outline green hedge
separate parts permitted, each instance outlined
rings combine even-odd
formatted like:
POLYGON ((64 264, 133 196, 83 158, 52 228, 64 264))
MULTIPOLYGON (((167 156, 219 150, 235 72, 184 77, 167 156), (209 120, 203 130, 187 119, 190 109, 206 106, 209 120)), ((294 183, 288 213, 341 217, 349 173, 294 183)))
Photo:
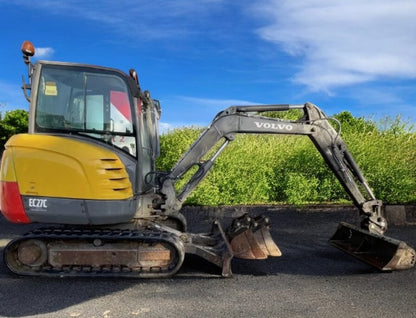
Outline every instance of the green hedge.
MULTIPOLYGON (((220 156, 206 178, 187 200, 186 204, 209 205, 259 204, 281 203, 298 204, 332 202, 345 202, 350 200, 347 195, 309 139, 303 136, 249 135, 237 135, 235 139, 220 156)), ((403 123, 398 119, 391 121, 386 120, 381 128, 373 122, 360 118, 355 118, 346 111, 335 116, 342 124, 342 136, 377 197, 387 203, 416 203, 416 135, 412 127, 403 123)), ((202 131, 198 128, 183 128, 171 131, 161 137, 162 154, 157 163, 158 170, 169 171, 202 131)))
POLYGON ((27 132, 28 128, 28 112, 24 110, 18 109, 11 111, 6 111, 4 114, 0 112, 0 151, 2 152, 5 144, 10 137, 15 134, 27 132))

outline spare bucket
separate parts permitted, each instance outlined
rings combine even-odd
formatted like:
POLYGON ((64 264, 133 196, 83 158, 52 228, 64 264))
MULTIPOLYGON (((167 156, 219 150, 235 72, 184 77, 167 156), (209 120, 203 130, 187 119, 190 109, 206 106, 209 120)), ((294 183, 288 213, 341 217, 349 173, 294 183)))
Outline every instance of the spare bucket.
POLYGON ((230 238, 230 245, 232 249, 234 257, 245 259, 265 259, 269 256, 277 257, 283 255, 274 241, 270 233, 269 221, 268 217, 260 216, 253 218, 246 214, 241 217, 234 220, 232 226, 227 230, 230 238))

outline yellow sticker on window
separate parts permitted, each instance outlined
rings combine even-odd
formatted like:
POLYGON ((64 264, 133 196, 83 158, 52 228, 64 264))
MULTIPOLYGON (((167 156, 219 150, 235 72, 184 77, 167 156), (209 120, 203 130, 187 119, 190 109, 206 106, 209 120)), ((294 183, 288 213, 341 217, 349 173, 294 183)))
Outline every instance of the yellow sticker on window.
POLYGON ((58 94, 57 86, 55 82, 46 82, 44 94, 48 96, 57 96, 58 94))

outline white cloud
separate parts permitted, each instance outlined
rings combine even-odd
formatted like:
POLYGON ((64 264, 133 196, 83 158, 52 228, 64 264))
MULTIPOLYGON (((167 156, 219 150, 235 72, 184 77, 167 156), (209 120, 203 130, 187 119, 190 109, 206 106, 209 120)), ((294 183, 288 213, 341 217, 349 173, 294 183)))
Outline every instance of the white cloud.
POLYGON ((159 134, 164 134, 172 130, 173 130, 174 126, 173 128, 172 125, 168 123, 160 122, 159 123, 159 134))
POLYGON ((287 54, 301 58, 300 69, 294 76, 293 81, 305 85, 314 91, 329 91, 335 87, 359 83, 386 78, 416 78, 416 70, 416 2, 412 0, 366 0, 298 0, 294 1, 268 0, 262 5, 257 5, 257 10, 269 24, 257 30, 260 37, 282 47, 287 54))
POLYGON ((186 125, 180 125, 169 123, 163 122, 159 122, 159 134, 165 134, 175 129, 175 128, 179 128, 184 126, 186 125))
POLYGON ((35 48, 35 57, 38 59, 44 59, 52 57, 53 53, 54 53, 54 49, 50 47, 38 47, 40 48, 35 48))
POLYGON ((180 122, 173 122, 169 123, 165 122, 159 122, 159 133, 160 135, 169 133, 176 129, 180 129, 186 127, 195 127, 202 128, 206 127, 206 124, 195 124, 180 122))

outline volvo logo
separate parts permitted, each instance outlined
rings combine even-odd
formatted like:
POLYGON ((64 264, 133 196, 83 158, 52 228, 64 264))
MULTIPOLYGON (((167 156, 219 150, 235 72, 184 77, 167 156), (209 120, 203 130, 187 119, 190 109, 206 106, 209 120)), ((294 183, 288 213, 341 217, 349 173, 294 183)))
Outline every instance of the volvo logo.
POLYGON ((258 122, 257 122, 257 120, 255 123, 257 127, 257 128, 261 128, 273 130, 284 130, 289 131, 293 130, 293 126, 289 124, 279 123, 258 122))

